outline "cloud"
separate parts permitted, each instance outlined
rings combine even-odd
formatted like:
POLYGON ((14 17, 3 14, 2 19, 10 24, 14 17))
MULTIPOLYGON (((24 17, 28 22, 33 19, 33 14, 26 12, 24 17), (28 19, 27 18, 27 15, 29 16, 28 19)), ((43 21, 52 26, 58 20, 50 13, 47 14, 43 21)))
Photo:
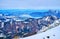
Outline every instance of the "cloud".
POLYGON ((19 16, 21 17, 25 17, 29 18, 33 17, 28 14, 23 14, 21 15, 19 16))

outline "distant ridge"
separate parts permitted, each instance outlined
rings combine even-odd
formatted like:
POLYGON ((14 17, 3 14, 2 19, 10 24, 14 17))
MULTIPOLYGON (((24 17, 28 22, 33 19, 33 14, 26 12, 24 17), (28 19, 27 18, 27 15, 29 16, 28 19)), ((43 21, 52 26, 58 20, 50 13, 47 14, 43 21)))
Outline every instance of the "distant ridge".
POLYGON ((2 14, 10 16, 12 15, 13 16, 19 16, 23 14, 27 14, 31 16, 38 17, 46 15, 55 15, 59 17, 60 15, 60 11, 58 10, 39 10, 27 9, 0 9, 0 14, 2 14), (54 12, 57 11, 58 11, 58 13, 54 12))

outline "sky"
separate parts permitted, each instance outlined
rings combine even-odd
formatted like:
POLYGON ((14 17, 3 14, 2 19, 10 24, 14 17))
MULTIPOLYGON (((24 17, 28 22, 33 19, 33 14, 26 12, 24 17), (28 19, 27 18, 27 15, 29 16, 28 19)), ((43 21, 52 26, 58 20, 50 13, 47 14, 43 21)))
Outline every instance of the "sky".
POLYGON ((60 0, 0 0, 0 9, 59 9, 60 7, 60 0))

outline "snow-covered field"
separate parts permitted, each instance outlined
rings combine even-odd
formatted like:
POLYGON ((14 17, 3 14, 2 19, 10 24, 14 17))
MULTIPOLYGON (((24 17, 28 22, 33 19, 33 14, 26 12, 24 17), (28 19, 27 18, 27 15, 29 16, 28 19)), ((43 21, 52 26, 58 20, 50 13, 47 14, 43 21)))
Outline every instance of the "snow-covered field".
POLYGON ((48 38, 47 37, 47 36, 51 37, 49 39, 55 39, 60 39, 60 25, 56 27, 48 30, 46 32, 35 34, 37 35, 28 36, 30 37, 20 38, 21 39, 48 39, 48 38))

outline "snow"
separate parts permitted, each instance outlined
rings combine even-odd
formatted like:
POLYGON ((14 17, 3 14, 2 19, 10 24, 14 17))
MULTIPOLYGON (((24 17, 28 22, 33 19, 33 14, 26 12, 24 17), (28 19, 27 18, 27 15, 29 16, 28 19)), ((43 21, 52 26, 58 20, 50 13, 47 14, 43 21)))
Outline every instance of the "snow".
POLYGON ((60 37, 60 25, 56 27, 48 30, 45 32, 39 33, 35 35, 29 36, 30 37, 20 38, 21 39, 43 39, 43 38, 47 39, 47 36, 51 36, 50 37, 49 39, 59 39, 60 37))

